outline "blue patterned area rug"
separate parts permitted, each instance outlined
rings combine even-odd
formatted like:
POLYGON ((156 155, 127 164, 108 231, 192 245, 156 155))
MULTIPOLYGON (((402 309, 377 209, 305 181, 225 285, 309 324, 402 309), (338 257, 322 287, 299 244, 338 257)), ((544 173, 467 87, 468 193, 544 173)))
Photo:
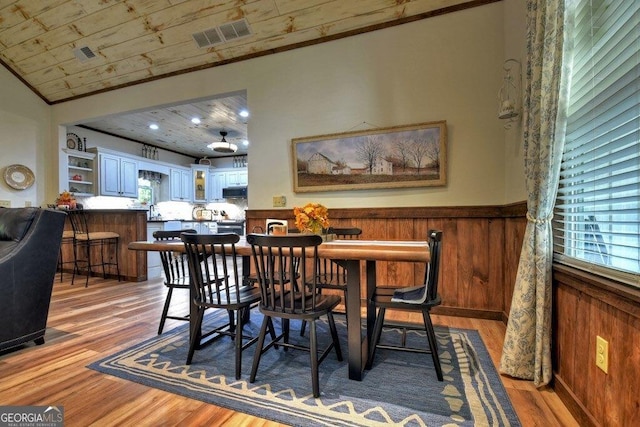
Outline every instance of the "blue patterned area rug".
MULTIPOLYGON (((387 425, 412 426, 520 426, 519 421, 505 390, 477 331, 436 327, 444 379, 443 383, 437 380, 431 356, 379 349, 374 365, 361 382, 348 380, 346 330, 344 317, 337 315, 336 319, 344 356, 344 362, 338 362, 333 351, 320 365, 320 398, 313 398, 308 353, 294 350, 272 349, 264 354, 254 384, 248 382, 255 345, 243 352, 242 378, 235 381, 233 343, 227 336, 196 352, 191 365, 185 365, 188 343, 188 329, 186 324, 90 365, 91 369, 180 395, 285 424, 301 426, 364 426, 387 425)), ((412 331, 408 335, 409 344, 427 346, 426 334, 412 331)), ((245 332, 257 334, 261 317, 260 312, 252 312, 252 321, 246 325, 245 332)), ((330 341, 326 324, 318 322, 319 348, 330 341)), ((211 313, 205 320, 211 324, 227 319, 226 312, 211 313)), ((383 340, 399 342, 400 334, 391 329, 383 331, 383 340)), ((299 335, 299 323, 292 322, 292 340, 307 340, 299 335)))

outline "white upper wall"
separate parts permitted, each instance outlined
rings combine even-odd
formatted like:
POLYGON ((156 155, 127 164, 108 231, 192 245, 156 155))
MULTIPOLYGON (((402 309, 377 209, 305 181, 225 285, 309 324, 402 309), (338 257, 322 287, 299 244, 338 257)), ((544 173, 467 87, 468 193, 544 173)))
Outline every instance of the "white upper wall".
POLYGON ((246 89, 251 116, 249 122, 249 161, 250 209, 271 208, 273 195, 286 195, 289 208, 311 200, 321 202, 330 207, 373 207, 490 205, 525 199, 518 189, 507 190, 507 180, 516 177, 519 165, 505 165, 515 157, 505 146, 505 131, 497 117, 497 93, 502 81, 502 65, 505 58, 503 1, 475 8, 335 41, 155 81, 52 106, 53 128, 52 139, 59 138, 56 149, 65 146, 57 127, 111 114, 197 99, 246 89), (446 119, 448 126, 448 184, 444 187, 305 193, 292 193, 291 138, 366 129, 371 125, 382 127, 411 124, 446 119))
POLYGON ((4 172, 9 165, 18 164, 26 166, 35 174, 35 184, 26 190, 17 190, 7 185, 4 179, 0 179, 0 200, 10 201, 12 207, 21 207, 27 204, 40 205, 45 199, 47 170, 55 166, 50 163, 52 147, 49 143, 50 119, 50 107, 7 70, 0 66, 0 177, 4 177, 4 172))
MULTIPOLYGON (((526 191, 523 171, 524 167, 524 151, 522 121, 521 113, 517 121, 509 129, 505 130, 505 204, 526 200, 526 191)), ((504 2, 504 31, 505 59, 517 59, 520 63, 520 77, 519 86, 521 107, 523 97, 523 74, 526 58, 526 48, 525 44, 526 30, 526 0, 509 0, 504 2)))

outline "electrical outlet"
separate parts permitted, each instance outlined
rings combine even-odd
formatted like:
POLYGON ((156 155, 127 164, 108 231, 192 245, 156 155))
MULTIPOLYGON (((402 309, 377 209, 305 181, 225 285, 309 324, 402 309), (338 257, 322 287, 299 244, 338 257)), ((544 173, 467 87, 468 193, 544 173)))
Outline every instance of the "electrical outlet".
POLYGON ((286 205, 286 197, 284 196, 273 196, 273 207, 285 207, 286 205))
POLYGON ((596 366, 606 373, 608 372, 608 342, 598 335, 596 338, 596 366))
POLYGON ((0 200, 0 207, 10 208, 11 206, 11 201, 7 200, 0 200))
POLYGON ((30 201, 25 201, 25 207, 32 207, 32 202, 30 201))

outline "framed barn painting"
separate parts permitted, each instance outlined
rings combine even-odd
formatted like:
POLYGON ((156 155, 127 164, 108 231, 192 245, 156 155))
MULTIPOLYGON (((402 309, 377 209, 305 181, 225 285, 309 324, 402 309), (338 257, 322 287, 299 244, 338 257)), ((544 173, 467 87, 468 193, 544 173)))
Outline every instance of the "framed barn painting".
POLYGON ((447 138, 446 121, 438 121, 418 124, 336 134, 332 134, 292 139, 294 192, 314 192, 362 189, 421 187, 446 185, 446 145, 447 138))

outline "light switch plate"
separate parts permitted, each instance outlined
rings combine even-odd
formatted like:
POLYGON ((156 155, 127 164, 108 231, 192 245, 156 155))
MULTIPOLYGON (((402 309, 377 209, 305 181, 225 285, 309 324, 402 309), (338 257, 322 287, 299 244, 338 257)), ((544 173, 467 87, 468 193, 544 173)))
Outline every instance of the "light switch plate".
POLYGON ((273 207, 285 207, 286 205, 286 197, 284 196, 273 196, 273 207))

